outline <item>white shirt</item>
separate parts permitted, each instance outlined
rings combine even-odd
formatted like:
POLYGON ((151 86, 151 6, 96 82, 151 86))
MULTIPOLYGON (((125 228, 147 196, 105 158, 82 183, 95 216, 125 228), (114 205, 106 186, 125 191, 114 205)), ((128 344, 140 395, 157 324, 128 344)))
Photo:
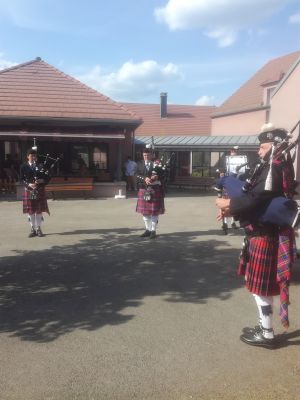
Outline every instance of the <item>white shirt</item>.
POLYGON ((134 176, 136 174, 137 166, 136 162, 132 160, 129 160, 125 162, 125 175, 128 176, 134 176))

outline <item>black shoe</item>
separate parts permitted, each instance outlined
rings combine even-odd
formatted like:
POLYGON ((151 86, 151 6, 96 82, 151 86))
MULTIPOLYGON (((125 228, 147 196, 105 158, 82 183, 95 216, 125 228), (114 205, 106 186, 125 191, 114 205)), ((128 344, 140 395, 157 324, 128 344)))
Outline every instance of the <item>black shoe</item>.
POLYGON ((262 327, 261 325, 257 325, 253 328, 249 327, 245 327, 242 329, 243 333, 254 333, 252 332, 257 333, 255 332, 260 333, 262 332, 262 327))
POLYGON ((151 231, 150 236, 149 238, 152 239, 156 238, 157 236, 155 231, 151 231))
POLYGON ((41 230, 41 228, 37 228, 36 233, 37 236, 39 237, 43 237, 44 236, 41 230))
POLYGON ((223 223, 222 228, 223 231, 226 236, 228 233, 228 227, 227 223, 223 223))
POLYGON ((232 228, 234 229, 238 229, 238 228, 235 222, 234 221, 231 225, 232 228))
POLYGON ((28 236, 30 238, 35 237, 37 235, 35 229, 33 228, 31 228, 31 231, 28 236))
POLYGON ((271 349, 275 348, 276 344, 276 342, 275 338, 269 339, 265 338, 262 331, 257 331, 253 330, 252 332, 245 332, 240 336, 240 340, 247 344, 255 346, 258 346, 267 348, 271 349))
POLYGON ((142 237, 150 237, 151 232, 149 230, 145 230, 145 232, 141 235, 139 236, 142 237))

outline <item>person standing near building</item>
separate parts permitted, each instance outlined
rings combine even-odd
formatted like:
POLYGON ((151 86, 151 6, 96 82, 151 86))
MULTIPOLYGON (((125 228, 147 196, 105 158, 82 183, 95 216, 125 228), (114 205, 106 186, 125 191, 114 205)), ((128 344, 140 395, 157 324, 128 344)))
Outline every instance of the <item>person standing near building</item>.
MULTIPOLYGON (((221 168, 216 171, 219 175, 219 177, 214 188, 217 192, 218 198, 223 198, 227 199, 228 195, 222 183, 222 178, 226 177, 226 173, 225 169, 221 168)), ((231 220, 231 228, 235 229, 239 229, 238 228, 235 221, 233 217, 221 216, 222 225, 221 227, 223 231, 223 232, 226 236, 228 233, 228 221, 231 220)))
POLYGON ((152 161, 153 156, 151 151, 146 148, 143 152, 143 160, 137 163, 137 177, 139 189, 138 192, 138 197, 136 209, 137 212, 142 214, 145 226, 145 230, 141 237, 148 237, 151 239, 157 238, 156 232, 159 215, 165 213, 164 200, 165 195, 161 177, 162 170, 157 162, 152 161))
POLYGON ((258 152, 261 162, 250 180, 251 184, 248 191, 240 196, 229 199, 216 199, 216 206, 221 209, 223 215, 233 215, 245 229, 246 234, 240 260, 238 273, 245 276, 245 283, 247 288, 253 295, 258 308, 259 322, 257 326, 252 329, 246 328, 240 338, 245 344, 274 348, 277 344, 274 334, 272 318, 273 312, 273 297, 280 294, 280 315, 282 324, 286 329, 289 325, 288 316, 289 295, 288 290, 291 266, 295 258, 295 245, 294 230, 289 227, 282 227, 275 224, 257 222, 254 216, 256 210, 263 210, 273 198, 280 196, 292 197, 295 190, 293 165, 289 156, 285 157, 276 155, 276 146, 286 139, 287 133, 284 129, 274 128, 268 124, 266 128, 262 130, 258 137, 260 144, 258 152))
POLYGON ((137 167, 137 163, 134 161, 133 161, 131 156, 128 156, 127 160, 124 165, 124 171, 126 178, 127 183, 126 188, 127 191, 131 190, 134 191, 136 190, 136 179, 137 167))
POLYGON ((22 164, 20 172, 21 180, 25 185, 23 196, 23 213, 27 214, 29 222, 31 226, 31 230, 29 234, 30 238, 35 236, 42 237, 43 235, 41 228, 42 220, 43 220, 42 213, 45 212, 50 216, 45 190, 45 185, 49 182, 50 178, 49 175, 44 174, 42 166, 37 163, 37 154, 36 150, 30 149, 27 153, 27 162, 22 164))

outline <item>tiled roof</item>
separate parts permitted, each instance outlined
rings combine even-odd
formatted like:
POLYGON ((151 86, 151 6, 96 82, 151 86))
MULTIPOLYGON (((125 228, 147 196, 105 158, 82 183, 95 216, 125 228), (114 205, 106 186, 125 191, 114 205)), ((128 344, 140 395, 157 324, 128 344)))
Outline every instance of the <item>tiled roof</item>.
POLYGON ((136 136, 149 136, 184 135, 209 135, 211 131, 211 114, 216 110, 216 106, 202 106, 180 105, 167 104, 167 118, 160 118, 160 104, 150 104, 128 103, 124 103, 127 108, 142 118, 143 122, 135 131, 136 136))
POLYGON ((79 81, 67 75, 48 64, 39 58, 37 59, 11 68, 0 71, 0 118, 44 118, 49 119, 53 118, 90 120, 114 122, 139 123, 139 118, 132 112, 126 109, 123 105, 116 102, 83 84, 79 81))
POLYGON ((228 113, 234 113, 240 111, 252 109, 263 106, 263 96, 264 86, 272 83, 279 84, 280 80, 284 79, 285 74, 287 74, 289 70, 300 57, 300 51, 299 51, 271 60, 266 64, 253 76, 233 94, 219 107, 217 109, 213 116, 216 116, 228 113))
POLYGON ((257 135, 225 136, 174 136, 167 136, 163 137, 159 136, 153 136, 153 138, 148 136, 139 136, 135 138, 135 145, 145 145, 154 143, 154 147, 164 149, 170 148, 174 150, 177 148, 184 149, 195 148, 208 149, 229 149, 236 145, 237 145, 241 148, 248 149, 256 149, 259 142, 258 141, 257 135))

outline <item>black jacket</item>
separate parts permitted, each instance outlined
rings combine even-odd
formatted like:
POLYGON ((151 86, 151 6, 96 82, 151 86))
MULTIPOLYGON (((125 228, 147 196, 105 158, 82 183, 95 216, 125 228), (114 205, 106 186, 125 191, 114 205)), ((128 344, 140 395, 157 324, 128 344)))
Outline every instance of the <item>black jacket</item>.
POLYGON ((20 172, 20 178, 25 184, 25 186, 28 186, 28 184, 33 183, 38 179, 43 179, 44 181, 44 185, 45 185, 49 182, 50 178, 50 176, 44 172, 43 171, 43 166, 39 164, 35 164, 34 166, 29 166, 31 165, 27 162, 23 164, 22 164, 20 172))
POLYGON ((241 225, 244 226, 250 223, 255 223, 257 220, 257 214, 270 203, 273 198, 284 195, 283 190, 283 179, 282 164, 272 164, 272 191, 266 191, 265 188, 266 179, 269 171, 269 165, 265 164, 257 177, 250 190, 241 196, 232 198, 230 202, 230 211, 233 216, 240 221, 241 225))

